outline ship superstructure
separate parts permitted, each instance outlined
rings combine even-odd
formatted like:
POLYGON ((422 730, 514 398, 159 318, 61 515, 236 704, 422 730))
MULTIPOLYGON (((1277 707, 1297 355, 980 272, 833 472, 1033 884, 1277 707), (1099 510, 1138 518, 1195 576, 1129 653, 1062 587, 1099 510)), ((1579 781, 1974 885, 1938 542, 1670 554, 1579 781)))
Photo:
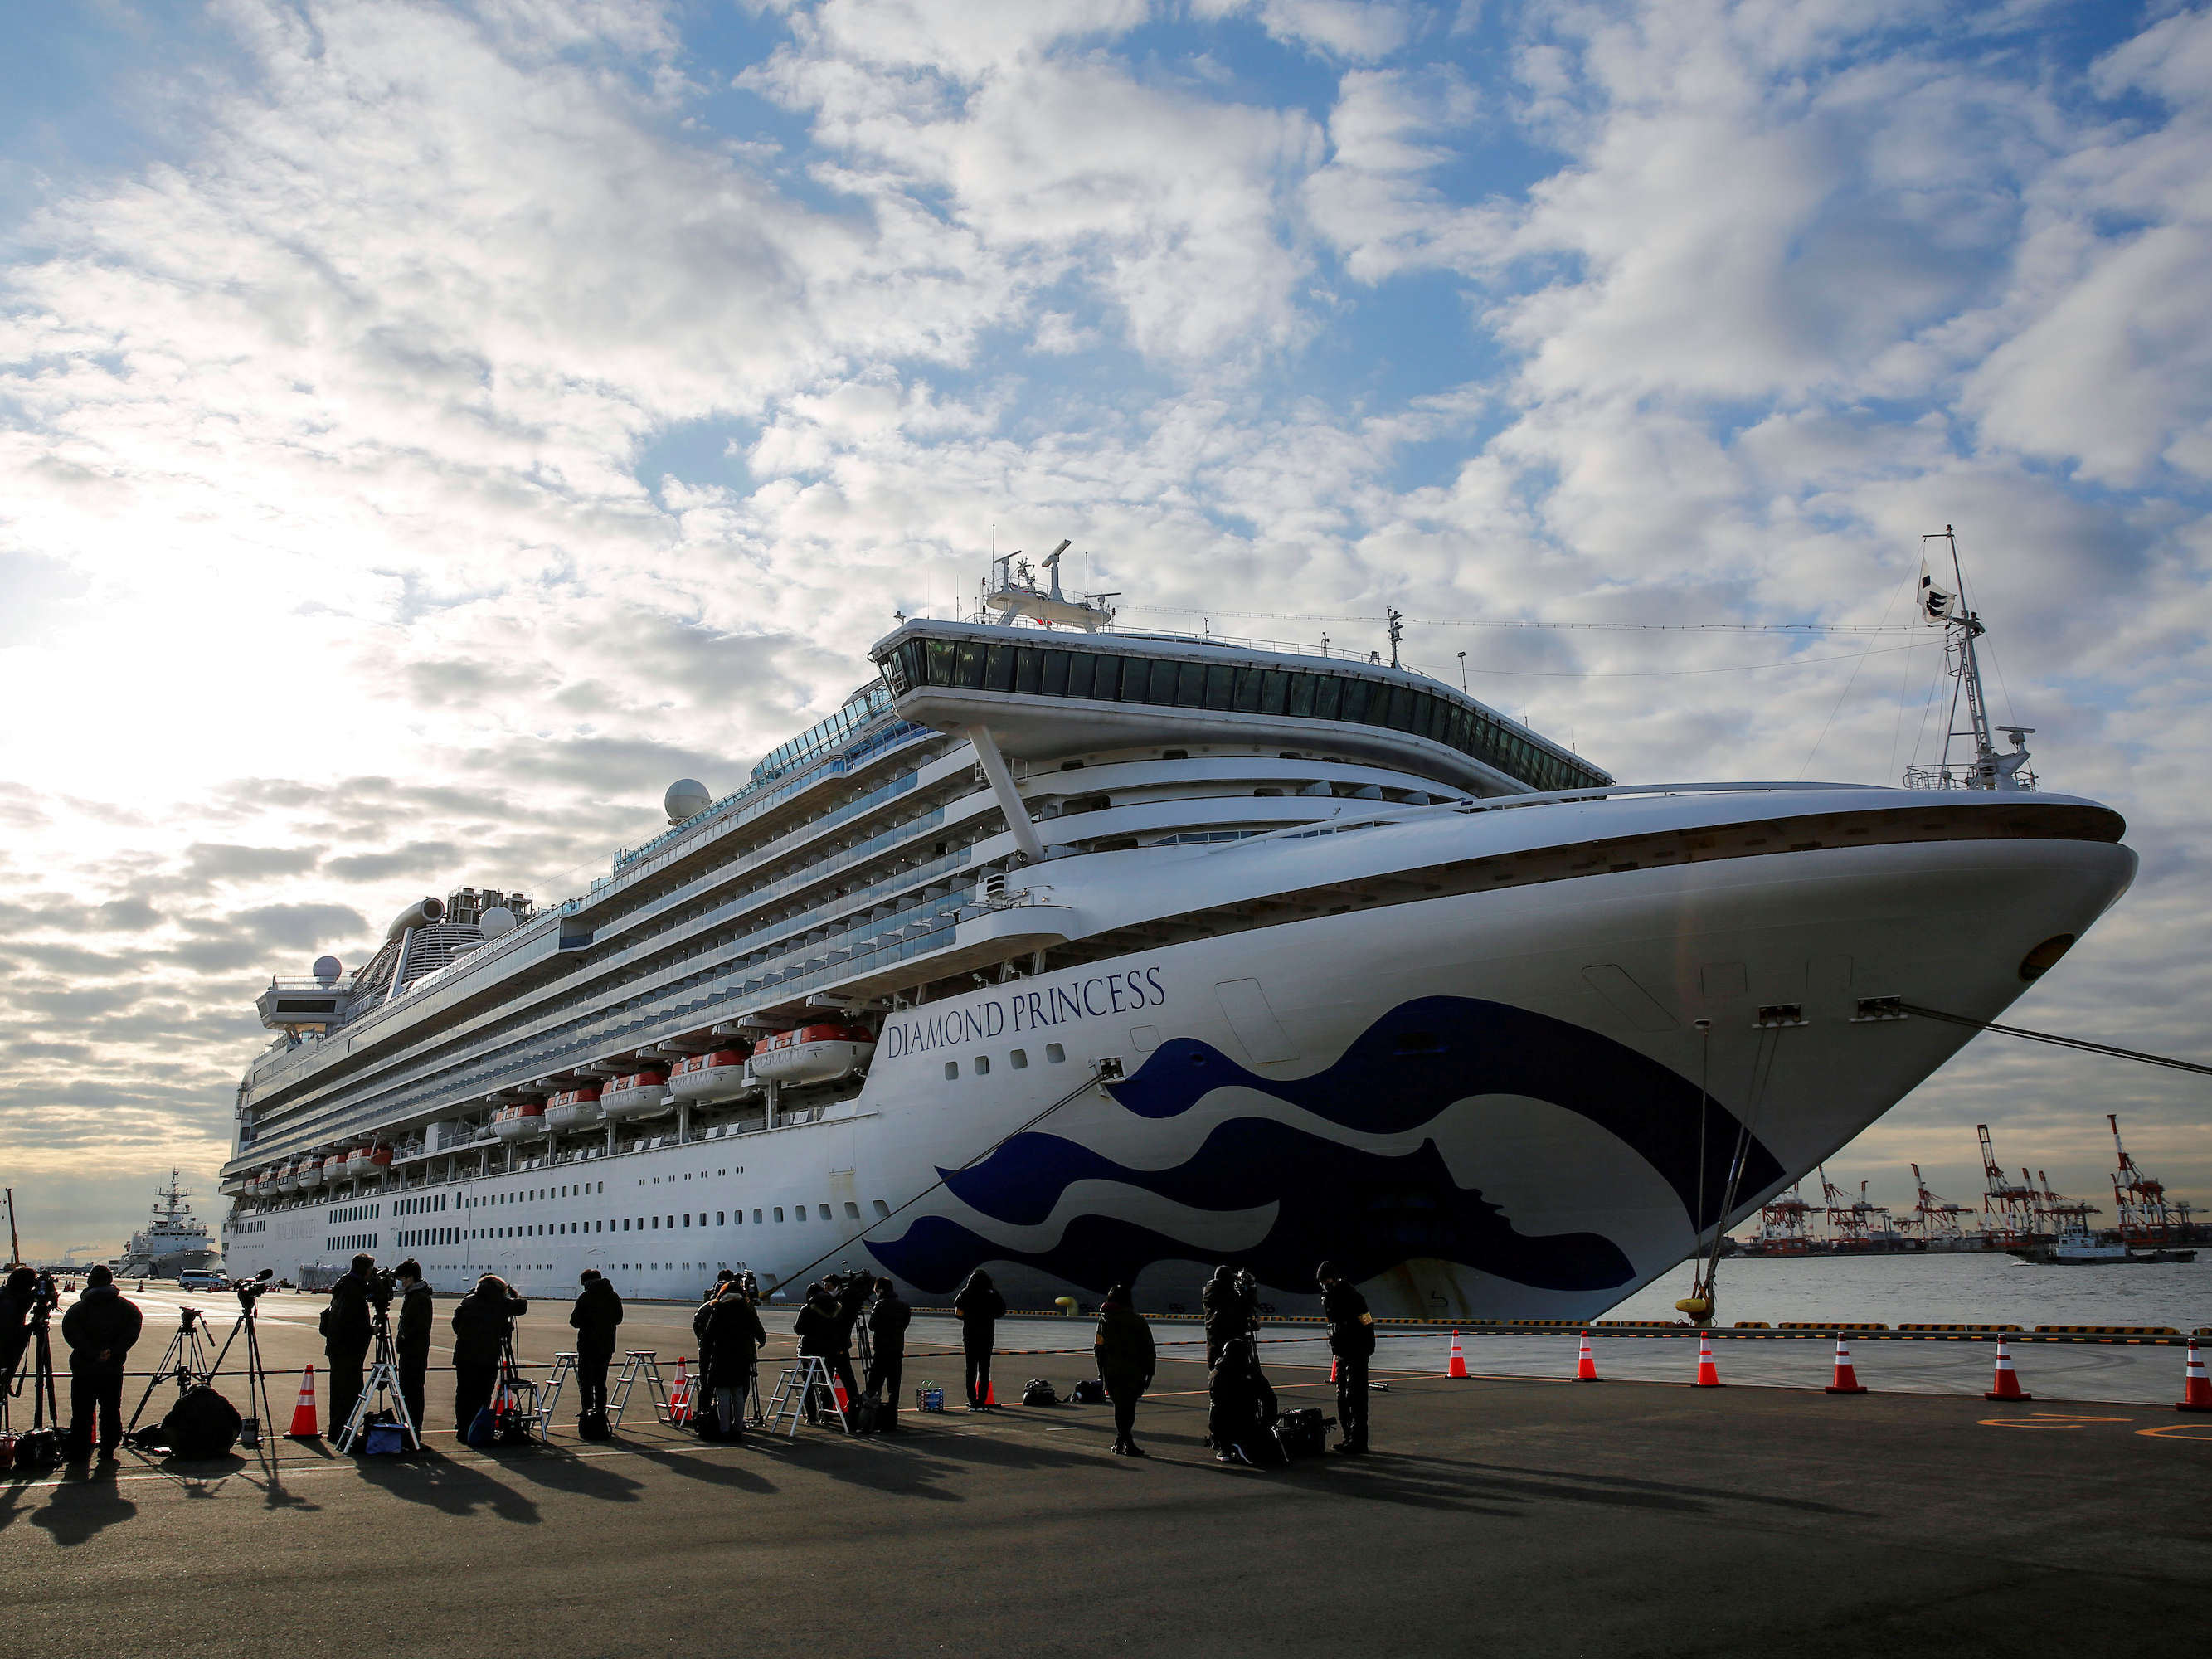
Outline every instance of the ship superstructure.
POLYGON ((539 909, 518 895, 462 893, 410 906, 368 964, 271 984, 260 1006, 277 1039, 241 1080, 225 1239, 234 1270, 321 1271, 358 1249, 416 1255, 441 1289, 492 1271, 543 1291, 599 1266, 633 1295, 690 1295, 726 1265, 776 1286, 839 1261, 888 1274, 930 1301, 985 1264, 1027 1306, 1132 1279, 1149 1306, 1188 1304, 1216 1261, 1249 1264, 1279 1306, 1301 1305, 1322 1257, 1346 1261, 1389 1310, 1587 1317, 1814 1167, 1956 1050, 1960 1028, 1899 1017, 1899 999, 1993 1018, 2124 889, 2135 866, 2108 809, 2014 787, 1929 793, 1835 785, 1623 786, 1571 751, 1436 678, 1374 659, 1211 638, 1110 631, 1103 595, 1072 599, 1002 563, 982 621, 904 620, 871 652, 878 673, 720 799, 687 781, 669 792, 670 824, 576 897, 539 909))
POLYGON ((167 1185, 155 1194, 155 1206, 148 1225, 132 1235, 117 1261, 115 1271, 123 1277, 169 1278, 188 1270, 214 1268, 220 1255, 206 1224, 194 1214, 189 1204, 190 1191, 180 1184, 180 1172, 173 1169, 167 1185))

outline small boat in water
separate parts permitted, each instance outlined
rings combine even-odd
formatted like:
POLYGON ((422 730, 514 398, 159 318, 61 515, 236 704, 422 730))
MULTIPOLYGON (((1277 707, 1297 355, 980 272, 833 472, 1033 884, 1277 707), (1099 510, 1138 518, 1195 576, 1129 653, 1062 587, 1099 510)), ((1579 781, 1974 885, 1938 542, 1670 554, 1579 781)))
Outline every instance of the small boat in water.
POLYGON ((2008 1253, 2023 1261, 2041 1265, 2106 1265, 2194 1262, 2195 1249, 2137 1249, 2123 1242, 2107 1242, 2101 1240, 2078 1219, 2063 1229, 2052 1242, 2011 1247, 2008 1253))

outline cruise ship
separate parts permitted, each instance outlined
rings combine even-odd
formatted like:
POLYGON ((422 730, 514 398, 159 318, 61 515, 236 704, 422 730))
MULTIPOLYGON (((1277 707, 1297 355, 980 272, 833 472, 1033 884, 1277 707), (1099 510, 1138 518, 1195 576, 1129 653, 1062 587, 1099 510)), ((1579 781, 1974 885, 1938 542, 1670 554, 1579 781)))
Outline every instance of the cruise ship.
POLYGON ((592 1266, 631 1297, 693 1297, 726 1267, 782 1295, 824 1271, 866 1267, 931 1305, 986 1267, 1018 1307, 1092 1303, 1121 1280, 1152 1310, 1190 1307, 1215 1263, 1249 1267, 1273 1311, 1310 1310, 1317 1262, 1337 1261, 1385 1315, 1589 1319, 1680 1261, 1832 1154, 1952 1056, 1972 1032, 1910 1008, 1996 1018, 2123 894, 2136 865, 2112 810, 2038 788, 2021 739, 1999 755, 1974 696, 1975 758, 1907 787, 1737 782, 1626 784, 1443 680, 1370 655, 1117 629, 1107 598, 1063 594, 1054 554, 1043 580, 1018 558, 996 562, 975 617, 901 620, 843 707, 768 755, 721 798, 686 780, 667 793, 668 827, 562 902, 472 888, 409 904, 368 962, 273 980, 258 1006, 275 1038, 240 1082, 222 1243, 231 1269, 321 1283, 356 1250, 416 1258, 443 1291, 495 1272, 528 1294, 565 1292, 592 1266))

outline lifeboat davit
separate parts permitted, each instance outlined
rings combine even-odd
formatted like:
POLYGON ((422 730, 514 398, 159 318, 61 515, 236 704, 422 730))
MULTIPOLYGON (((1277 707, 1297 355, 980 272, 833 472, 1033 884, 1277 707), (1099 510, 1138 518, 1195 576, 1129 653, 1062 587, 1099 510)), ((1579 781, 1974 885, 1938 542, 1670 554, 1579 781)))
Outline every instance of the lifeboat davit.
POLYGON ((521 1102, 501 1108, 493 1116, 491 1124, 494 1133, 501 1139, 513 1141, 540 1136, 544 1133, 544 1107, 540 1102, 521 1102))
POLYGON ((365 1173, 372 1176, 380 1176, 391 1165, 393 1160, 393 1150, 388 1146, 377 1145, 366 1149, 368 1169, 365 1173))
POLYGON ((324 1186, 334 1173, 331 1160, 320 1158, 309 1158, 301 1165, 301 1190, 307 1191, 324 1186))
POLYGON ((586 1128, 602 1121, 601 1089, 595 1085, 556 1093, 544 1103, 544 1116, 547 1127, 557 1133, 586 1128))
POLYGON ((273 1167, 265 1167, 255 1173, 252 1182, 251 1190, 256 1197, 264 1199, 273 1197, 277 1191, 276 1176, 273 1167))
POLYGON ((876 1047, 874 1037, 864 1029, 825 1024, 803 1027, 776 1033, 755 1045, 750 1061, 754 1078, 787 1085, 832 1082, 849 1076, 866 1065, 876 1047))
POLYGON ((613 1079, 603 1088, 600 1103, 605 1118, 613 1121, 659 1115, 667 1109, 668 1077, 665 1072, 656 1069, 613 1079))
POLYGON ((302 1189, 304 1173, 307 1166, 304 1161, 283 1166, 278 1172, 276 1182, 277 1191, 283 1194, 292 1194, 302 1189))
POLYGON ((751 1088, 745 1076, 745 1057, 732 1049, 692 1056, 680 1063, 669 1076, 667 1088, 679 1102, 712 1103, 737 1097, 751 1088))

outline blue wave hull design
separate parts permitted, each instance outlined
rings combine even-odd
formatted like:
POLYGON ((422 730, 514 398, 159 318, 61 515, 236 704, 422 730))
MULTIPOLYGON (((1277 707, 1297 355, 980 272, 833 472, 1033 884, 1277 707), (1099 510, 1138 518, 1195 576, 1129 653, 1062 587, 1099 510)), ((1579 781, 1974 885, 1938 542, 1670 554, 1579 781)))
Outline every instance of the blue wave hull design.
MULTIPOLYGON (((1432 1139, 1402 1158, 1376 1155, 1268 1118, 1239 1117, 1219 1124, 1186 1163, 1162 1170, 1127 1168, 1060 1135, 1035 1131, 1016 1135, 971 1168, 939 1171, 949 1190, 975 1212, 1012 1225, 1033 1226, 1048 1218, 1071 1183, 1109 1180, 1192 1207, 1224 1212, 1280 1206, 1266 1237, 1231 1258, 1273 1286, 1308 1285, 1318 1260, 1334 1259, 1355 1279, 1369 1279, 1415 1259, 1442 1260, 1540 1290, 1588 1292, 1628 1284, 1635 1270, 1617 1244, 1596 1233, 1523 1236, 1476 1189, 1459 1188, 1432 1139)), ((1666 1066, 1605 1036, 1543 1014, 1491 1001, 1437 996, 1403 1003, 1375 1021, 1329 1068, 1296 1081, 1260 1078, 1206 1042, 1180 1037, 1163 1045, 1110 1093, 1133 1115, 1162 1121, 1184 1114, 1214 1089, 1239 1086, 1275 1097, 1348 1131, 1398 1135, 1434 1121, 1458 1101, 1479 1095, 1519 1095, 1547 1102, 1597 1123, 1638 1153, 1676 1192, 1692 1229, 1714 1219, 1742 1130, 1735 1114, 1666 1066)), ((900 1238, 869 1246, 885 1269, 931 1294, 947 1292, 984 1262, 1021 1264, 1096 1292, 1163 1261, 1210 1260, 1212 1253, 1115 1216, 1078 1215, 1048 1250, 1012 1251, 949 1217, 923 1217, 900 1238)), ((1780 1176, 1782 1168, 1764 1146, 1746 1136, 1741 1191, 1755 1193, 1780 1176)))

